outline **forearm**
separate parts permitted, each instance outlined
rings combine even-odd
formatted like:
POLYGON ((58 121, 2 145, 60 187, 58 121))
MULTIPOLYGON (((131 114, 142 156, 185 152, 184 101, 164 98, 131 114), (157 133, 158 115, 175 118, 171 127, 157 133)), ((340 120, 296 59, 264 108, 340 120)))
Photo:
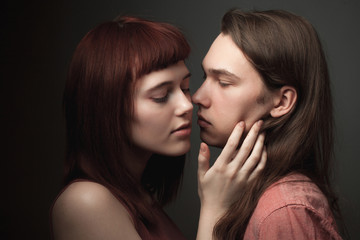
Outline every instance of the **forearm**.
POLYGON ((196 240, 206 240, 215 239, 213 235, 213 231, 216 224, 221 217, 222 217, 223 213, 214 209, 202 207, 200 211, 200 215, 196 240))

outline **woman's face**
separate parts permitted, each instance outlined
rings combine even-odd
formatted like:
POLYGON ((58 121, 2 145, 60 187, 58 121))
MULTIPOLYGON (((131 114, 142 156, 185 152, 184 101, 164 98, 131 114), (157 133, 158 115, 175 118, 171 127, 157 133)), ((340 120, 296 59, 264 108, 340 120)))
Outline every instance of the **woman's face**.
POLYGON ((134 144, 144 150, 164 155, 173 156, 178 156, 187 153, 190 147, 191 120, 193 107, 189 90, 190 73, 182 60, 178 63, 161 70, 152 72, 138 79, 135 87, 134 102, 134 115, 131 127, 131 139, 134 144))

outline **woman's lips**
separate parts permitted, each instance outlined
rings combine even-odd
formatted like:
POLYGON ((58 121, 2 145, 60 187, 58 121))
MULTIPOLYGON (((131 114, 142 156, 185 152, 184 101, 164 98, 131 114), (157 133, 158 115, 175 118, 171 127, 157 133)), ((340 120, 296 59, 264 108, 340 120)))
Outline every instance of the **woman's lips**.
POLYGON ((190 135, 191 133, 191 124, 189 123, 181 125, 179 128, 178 128, 171 132, 171 134, 173 134, 177 136, 181 136, 185 137, 190 135))

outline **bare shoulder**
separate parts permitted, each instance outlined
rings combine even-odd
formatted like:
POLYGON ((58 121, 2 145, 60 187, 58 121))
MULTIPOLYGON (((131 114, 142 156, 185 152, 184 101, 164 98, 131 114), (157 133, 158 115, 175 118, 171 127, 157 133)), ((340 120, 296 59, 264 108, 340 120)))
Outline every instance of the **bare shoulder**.
POLYGON ((97 183, 86 181, 72 183, 64 190, 55 202, 52 213, 53 231, 55 239, 140 239, 134 227, 131 217, 126 209, 107 188, 97 183))
MULTIPOLYGON (((69 210, 74 211, 91 210, 95 210, 98 208, 103 208, 105 203, 113 205, 118 205, 119 202, 112 194, 107 188, 100 184, 94 182, 84 181, 76 182, 71 184, 64 190, 56 201, 54 207, 54 213, 57 213, 57 210, 65 211, 69 210)), ((118 206, 121 208, 121 204, 118 206)))

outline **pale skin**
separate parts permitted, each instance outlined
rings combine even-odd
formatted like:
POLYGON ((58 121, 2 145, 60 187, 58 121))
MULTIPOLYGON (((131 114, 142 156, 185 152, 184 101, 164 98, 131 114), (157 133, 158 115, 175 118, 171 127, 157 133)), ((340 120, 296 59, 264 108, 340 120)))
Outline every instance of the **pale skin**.
POLYGON ((270 91, 265 85, 258 73, 229 35, 225 35, 221 33, 214 41, 203 61, 204 81, 202 85, 192 97, 192 101, 199 106, 198 111, 198 123, 201 129, 200 135, 202 140, 210 145, 224 148, 216 162, 210 169, 208 164, 209 150, 204 142, 199 153, 199 169, 198 173, 199 193, 201 204, 200 222, 197 239, 213 239, 212 231, 200 225, 214 226, 219 219, 228 209, 237 194, 246 183, 251 182, 264 167, 264 162, 260 161, 259 165, 252 171, 255 166, 252 159, 259 158, 260 153, 262 159, 266 159, 266 152, 262 151, 264 136, 260 135, 255 145, 249 144, 252 138, 257 135, 261 126, 261 119, 266 116, 279 117, 289 112, 295 104, 297 97, 295 89, 290 86, 284 86, 277 90, 270 91), (232 155, 241 140, 241 136, 249 132, 242 144, 238 153, 231 161, 232 155), (205 192, 208 185, 210 192, 205 192), (231 134, 234 125, 236 127, 231 134), (220 201, 224 205, 219 205, 220 201), (252 148, 253 150, 249 157, 252 148))
POLYGON ((197 114, 198 116, 198 123, 201 128, 200 136, 203 141, 210 145, 220 147, 224 146, 234 126, 240 121, 246 122, 246 132, 257 121, 270 115, 275 118, 279 117, 289 112, 296 101, 296 90, 290 86, 284 86, 280 89, 270 90, 266 87, 259 74, 248 60, 244 54, 234 42, 230 36, 220 33, 211 46, 202 63, 204 74, 204 82, 192 97, 192 101, 199 106, 197 114))
MULTIPOLYGON (((142 128, 141 133, 148 133, 149 140, 153 134, 158 138, 156 143, 142 141, 147 138, 140 138, 138 147, 129 150, 124 154, 127 158, 129 172, 139 181, 149 158, 153 152, 164 154, 173 155, 183 154, 189 150, 189 145, 188 123, 191 118, 192 106, 188 91, 189 73, 182 61, 169 70, 154 72, 155 77, 145 78, 144 83, 138 87, 138 93, 135 97, 135 109, 136 129, 142 128), (152 132, 157 129, 156 122, 148 128, 146 124, 141 124, 143 119, 149 118, 151 112, 144 114, 144 110, 137 114, 136 109, 141 109, 144 105, 152 107, 154 111, 166 112, 166 114, 160 116, 159 124, 163 124, 162 121, 167 122, 170 127, 166 128, 169 134, 160 136, 158 132, 152 132), (161 85, 158 80, 163 78, 165 82, 171 82, 163 89, 153 91, 155 86, 161 85), (166 94, 168 99, 166 103, 159 104, 158 99, 163 99, 166 94), (179 131, 174 131, 180 126, 186 126, 179 131)), ((198 159, 199 166, 198 171, 199 194, 201 201, 201 208, 197 239, 211 239, 214 225, 236 199, 236 194, 263 169, 266 161, 266 153, 263 147, 264 135, 259 135, 261 122, 254 124, 240 148, 238 146, 246 127, 244 122, 240 122, 234 129, 222 152, 213 166, 209 167, 210 152, 206 144, 201 143, 198 159)), ((74 182, 60 195, 55 204, 52 213, 54 239, 141 239, 127 210, 106 187, 96 183, 87 181, 74 182)), ((168 220, 165 215, 160 215, 158 220, 167 226, 163 228, 167 230, 169 234, 177 230, 168 220)), ((144 201, 153 201, 146 191, 143 192, 144 201)))

